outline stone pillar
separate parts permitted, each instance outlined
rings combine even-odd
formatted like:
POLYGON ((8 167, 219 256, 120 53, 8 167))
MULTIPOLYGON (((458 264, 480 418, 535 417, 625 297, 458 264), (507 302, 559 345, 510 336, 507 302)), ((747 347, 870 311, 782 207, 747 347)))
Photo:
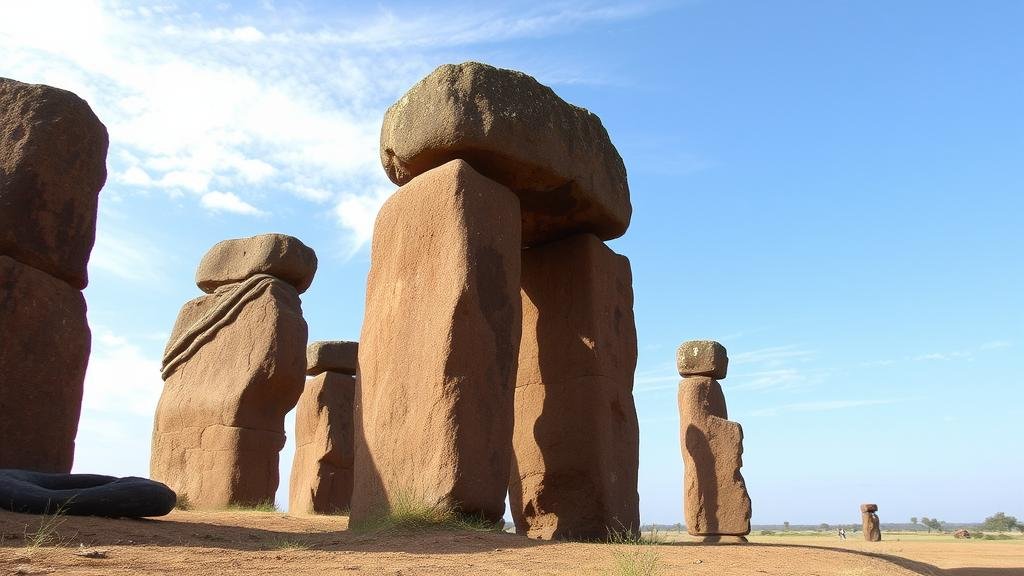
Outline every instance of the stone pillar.
POLYGON ((677 367, 683 379, 679 385, 680 439, 684 464, 684 514, 689 534, 704 537, 704 541, 723 542, 747 542, 745 537, 750 531, 751 503, 741 472, 743 431, 738 423, 729 421, 723 392, 717 379, 724 379, 727 372, 728 360, 725 348, 715 341, 696 340, 683 343, 677 351, 677 367))
POLYGON ((862 515, 862 521, 864 537, 866 541, 876 542, 881 541, 880 521, 876 513, 879 507, 875 504, 869 503, 867 504, 862 504, 860 508, 862 515))
POLYGON ((350 521, 355 525, 390 511, 397 504, 451 507, 464 514, 496 521, 502 518, 511 458, 514 386, 521 325, 520 280, 520 211, 518 198, 503 186, 479 174, 464 161, 455 160, 424 173, 402 186, 382 207, 375 224, 359 358, 356 401, 355 472, 350 521))
POLYGON ((91 346, 91 334, 86 317, 86 305, 81 291, 88 284, 87 265, 94 242, 98 195, 106 180, 107 130, 84 100, 65 90, 0 78, 0 416, 0 468, 26 469, 42 472, 71 472, 86 369, 91 346))
POLYGON ((508 492, 517 532, 542 539, 605 539, 610 532, 635 533, 640 528, 637 486, 639 432, 632 392, 637 353, 631 273, 628 259, 613 252, 593 234, 581 234, 523 251, 523 331, 517 379, 513 469, 508 492))
MULTIPOLYGON (((520 335, 527 344, 516 397, 515 451, 518 470, 504 480, 487 478, 487 487, 512 484, 510 499, 519 529, 535 537, 605 538, 610 530, 630 532, 637 528, 637 426, 631 391, 636 358, 629 265, 600 242, 621 236, 629 226, 631 209, 625 166, 597 115, 570 104, 526 74, 473 62, 439 66, 387 110, 381 132, 380 157, 390 179, 402 187, 377 220, 361 350, 357 421, 365 425, 365 447, 357 434, 353 521, 394 498, 398 488, 423 499, 447 498, 451 462, 463 460, 450 432, 433 421, 449 417, 453 403, 463 403, 465 412, 495 413, 500 407, 482 393, 460 401, 446 399, 447 389, 433 390, 434 382, 456 368, 470 374, 486 374, 488 364, 515 375, 520 335), (498 327, 462 313, 451 318, 448 303, 438 308, 438 330, 429 331, 409 319, 432 306, 427 294, 444 304, 459 287, 446 285, 437 277, 442 270, 456 281, 492 258, 480 259, 478 247, 493 244, 516 291, 509 294, 504 283, 469 282, 462 291, 489 291, 488 300, 506 307, 508 298, 516 300, 516 314, 498 327), (436 202, 414 199, 409 187, 425 198, 420 180, 429 176, 438 188, 446 186, 437 173, 456 161, 484 181, 495 206, 507 206, 510 212, 495 216, 495 208, 432 209, 436 202), (522 264, 532 278, 524 280, 522 306, 531 314, 520 331, 518 270, 510 262, 513 236, 523 249, 522 264), (432 372, 418 365, 452 357, 464 358, 467 367, 450 362, 432 372), (380 304, 388 300, 413 300, 400 315, 380 304), (469 242, 449 240, 452 228, 476 231, 469 242), (498 332, 515 345, 492 347, 488 341, 498 332), (417 439, 410 447, 403 445, 403 434, 417 439), (420 215, 429 206, 432 220, 420 215), (403 208, 406 222, 394 215, 403 208), (399 265, 412 270, 399 276, 399 265)), ((484 516, 495 519, 501 507, 487 505, 484 516)), ((489 446, 489 459, 510 447, 489 446)), ((455 430, 476 428, 458 419, 455 430)))
POLYGON ((249 505, 273 502, 278 483, 278 455, 285 442, 284 415, 296 405, 305 381, 307 325, 302 315, 299 291, 308 288, 316 271, 316 257, 312 250, 293 237, 275 234, 221 242, 208 252, 197 270, 197 285, 211 293, 186 303, 180 312, 164 354, 162 372, 165 382, 155 418, 151 459, 151 477, 168 485, 196 507, 216 508, 234 504, 249 505))
POLYGON ((296 449, 292 467, 290 483, 289 513, 338 514, 350 510, 353 475, 353 409, 358 343, 344 341, 312 342, 307 349, 307 375, 314 377, 308 381, 297 405, 295 427, 296 449))

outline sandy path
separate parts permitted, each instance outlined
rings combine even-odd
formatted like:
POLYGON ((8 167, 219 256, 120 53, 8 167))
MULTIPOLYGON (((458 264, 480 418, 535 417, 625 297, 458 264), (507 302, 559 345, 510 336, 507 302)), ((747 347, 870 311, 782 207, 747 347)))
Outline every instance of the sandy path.
MULTIPOLYGON (((844 549, 790 542, 755 543, 742 546, 666 543, 654 546, 538 542, 503 533, 432 531, 379 535, 349 533, 345 517, 300 517, 284 514, 249 512, 174 512, 166 518, 140 521, 66 517, 57 530, 62 544, 30 548, 24 536, 38 528, 40 517, 0 512, 0 574, 172 574, 177 575, 268 574, 493 575, 530 574, 545 575, 614 574, 617 559, 633 557, 641 561, 656 557, 659 574, 684 575, 872 576, 924 574, 966 576, 1024 576, 1024 570, 992 568, 982 572, 941 569, 983 565, 952 555, 930 560, 925 557, 943 549, 943 543, 913 543, 930 545, 910 552, 910 543, 891 542, 869 548, 848 540, 844 549), (80 546, 107 551, 105 559, 90 559, 74 555, 80 546)), ((1002 547, 1008 554, 1005 566, 1011 566, 1024 547, 1002 547)))

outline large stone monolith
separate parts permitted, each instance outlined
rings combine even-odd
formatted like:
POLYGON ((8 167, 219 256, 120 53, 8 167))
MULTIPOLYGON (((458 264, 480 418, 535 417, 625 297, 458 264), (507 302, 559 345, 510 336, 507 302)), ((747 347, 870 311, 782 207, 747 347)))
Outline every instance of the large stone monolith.
POLYGON ((523 251, 522 285, 523 321, 515 402, 514 462, 509 488, 512 513, 518 533, 542 539, 605 539, 612 533, 632 534, 640 528, 637 485, 639 431, 632 391, 637 352, 631 272, 628 259, 613 252, 595 235, 581 234, 523 251))
POLYGON ((746 541, 744 536, 750 533, 751 504, 741 472, 743 430, 738 423, 729 421, 723 391, 715 377, 724 378, 727 370, 727 357, 724 347, 713 341, 699 340, 682 343, 677 354, 677 366, 683 378, 679 386, 680 439, 684 464, 684 512, 688 532, 692 535, 703 536, 706 541, 746 541))
POLYGON ((307 348, 307 374, 315 376, 308 380, 296 407, 295 432, 296 447, 289 485, 289 512, 297 513, 335 514, 348 511, 350 507, 353 477, 353 420, 357 342, 313 342, 307 348))
POLYGON ((534 245, 578 232, 591 232, 604 240, 619 237, 626 231, 632 214, 625 167, 598 116, 564 101, 552 90, 526 74, 475 62, 442 65, 412 88, 386 112, 381 133, 380 152, 383 165, 392 181, 401 186, 419 174, 457 158, 467 161, 476 171, 508 187, 519 196, 522 212, 522 238, 525 245, 534 245))
POLYGON ((68 473, 72 468, 85 376, 91 342, 84 299, 80 292, 88 283, 87 266, 95 238, 98 196, 106 178, 107 130, 84 100, 65 90, 0 78, 0 468, 16 468, 55 473, 68 473))
POLYGON ((875 542, 881 541, 880 521, 876 513, 879 507, 876 504, 871 503, 867 504, 862 504, 860 508, 862 515, 862 527, 865 540, 875 542))
POLYGON ((255 274, 237 283, 220 285, 213 293, 193 300, 183 306, 165 351, 162 371, 165 382, 155 418, 151 459, 151 475, 185 497, 192 506, 212 509, 233 504, 252 505, 273 501, 278 484, 278 454, 285 442, 284 417, 295 405, 303 389, 305 378, 307 325, 303 318, 298 291, 293 284, 266 274, 255 274))
POLYGON ((518 198, 505 187, 481 175, 464 161, 456 160, 418 175, 398 190, 382 207, 375 224, 363 327, 359 345, 355 447, 355 476, 350 519, 355 526, 389 510, 402 501, 418 506, 450 506, 465 514, 496 521, 502 517, 511 461, 514 388, 521 322, 520 285, 520 210, 518 198))

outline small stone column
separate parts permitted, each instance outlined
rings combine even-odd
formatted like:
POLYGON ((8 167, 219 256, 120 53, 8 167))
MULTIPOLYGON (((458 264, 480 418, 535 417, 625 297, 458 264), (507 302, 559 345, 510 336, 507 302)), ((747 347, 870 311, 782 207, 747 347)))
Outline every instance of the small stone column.
POLYGON ((347 512, 350 507, 353 475, 353 407, 357 366, 358 343, 345 341, 312 342, 307 349, 307 375, 314 377, 308 380, 296 408, 295 432, 296 446, 289 486, 289 513, 339 514, 347 512))
POLYGON ((91 341, 83 290, 88 284, 87 265, 95 239, 98 195, 106 180, 107 130, 84 100, 66 90, 0 78, 0 467, 52 473, 71 472, 91 341))
POLYGON ((881 541, 880 521, 876 513, 878 509, 877 504, 869 503, 861 504, 860 508, 862 515, 862 521, 864 537, 866 541, 876 542, 881 541))
POLYGON ((719 342, 705 340, 683 342, 677 352, 677 368, 683 379, 679 385, 680 439, 684 464, 684 513, 689 534, 704 537, 705 542, 747 542, 745 537, 750 531, 751 503, 741 472, 743 431, 739 424, 728 420, 725 398, 718 380, 726 378, 728 362, 726 350, 719 342))

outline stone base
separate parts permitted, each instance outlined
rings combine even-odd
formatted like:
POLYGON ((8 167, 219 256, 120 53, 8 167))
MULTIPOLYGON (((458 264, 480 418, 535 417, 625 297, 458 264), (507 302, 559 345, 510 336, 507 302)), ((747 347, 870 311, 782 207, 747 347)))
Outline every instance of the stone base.
POLYGON ((91 346, 91 334, 86 317, 86 304, 82 294, 61 280, 6 256, 0 255, 0 469, 9 468, 55 473, 68 473, 72 468, 86 368, 91 346))
POLYGON ((521 245, 519 200, 509 189, 480 175, 464 162, 457 159, 418 176, 398 190, 382 207, 375 224, 366 294, 365 316, 358 351, 359 375, 356 394, 354 482, 350 520, 353 526, 390 512, 396 504, 447 507, 494 522, 502 518, 511 462, 516 363, 521 333, 520 274, 521 245))
POLYGON ((704 535, 701 540, 702 543, 727 544, 742 544, 750 542, 745 536, 737 535, 704 535))
POLYGON ((541 539, 604 540, 612 533, 635 534, 639 527, 637 480, 639 431, 632 391, 637 354, 630 261, 612 251, 593 234, 581 234, 523 251, 523 328, 515 401, 514 463, 509 488, 511 511, 518 533, 541 539))

